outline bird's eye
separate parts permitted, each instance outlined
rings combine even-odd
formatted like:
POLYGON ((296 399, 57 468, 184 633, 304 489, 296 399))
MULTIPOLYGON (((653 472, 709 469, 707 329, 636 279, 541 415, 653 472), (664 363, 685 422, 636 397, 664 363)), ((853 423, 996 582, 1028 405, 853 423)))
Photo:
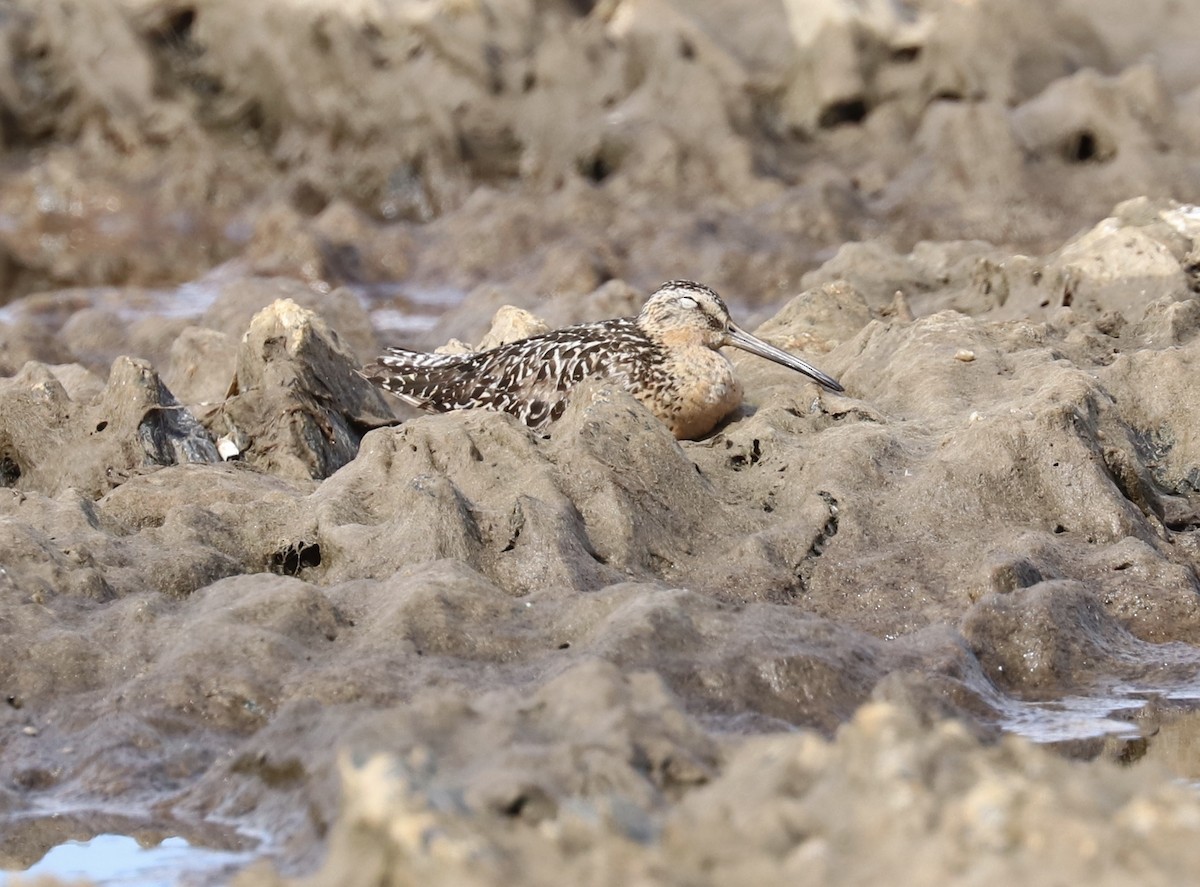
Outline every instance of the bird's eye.
POLYGON ((681 307, 691 310, 698 308, 698 303, 694 298, 687 296, 681 296, 678 301, 681 307))

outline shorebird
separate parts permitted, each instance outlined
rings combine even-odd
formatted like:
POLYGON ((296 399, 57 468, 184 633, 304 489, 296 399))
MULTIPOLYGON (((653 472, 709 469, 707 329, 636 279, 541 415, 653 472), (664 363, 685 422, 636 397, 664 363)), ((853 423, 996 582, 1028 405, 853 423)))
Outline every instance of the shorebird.
POLYGON ((836 393, 844 390, 839 382, 802 360, 747 333, 732 321, 727 307, 717 293, 706 286, 687 280, 672 280, 659 287, 636 316, 570 326, 482 351, 462 354, 435 354, 392 348, 362 370, 371 382, 411 405, 437 413, 476 407, 507 412, 539 431, 563 415, 572 387, 589 378, 607 379, 624 388, 661 419, 678 439, 694 439, 706 434, 740 405, 743 391, 730 360, 717 349, 729 344, 798 371, 836 393))

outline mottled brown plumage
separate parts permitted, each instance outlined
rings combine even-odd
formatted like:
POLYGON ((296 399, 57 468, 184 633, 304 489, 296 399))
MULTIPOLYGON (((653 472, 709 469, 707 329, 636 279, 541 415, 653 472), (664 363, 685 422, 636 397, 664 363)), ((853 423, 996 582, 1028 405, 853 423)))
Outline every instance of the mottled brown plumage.
POLYGON ((799 371, 834 391, 844 390, 838 382, 799 359, 744 332, 732 322, 725 304, 713 290, 691 281, 670 281, 658 289, 637 316, 567 327, 480 352, 441 355, 393 349, 364 368, 364 376, 413 406, 436 412, 478 407, 511 413, 533 429, 540 429, 562 416, 572 387, 588 378, 608 379, 629 391, 666 424, 679 439, 690 439, 706 434, 741 403, 742 389, 729 360, 717 350, 724 345, 739 347, 799 371))

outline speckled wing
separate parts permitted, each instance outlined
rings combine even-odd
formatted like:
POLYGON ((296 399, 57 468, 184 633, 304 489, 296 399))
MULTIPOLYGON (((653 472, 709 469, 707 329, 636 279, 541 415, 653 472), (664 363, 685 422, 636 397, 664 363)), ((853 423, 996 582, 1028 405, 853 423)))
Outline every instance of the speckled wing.
POLYGON ((536 430, 562 416, 570 389, 587 378, 609 378, 634 391, 640 377, 658 375, 663 359, 662 351, 639 330, 631 317, 562 329, 481 352, 452 355, 429 354, 393 349, 363 369, 366 377, 413 406, 438 412, 470 408, 483 408, 508 412, 536 430))
POLYGON ((388 347, 385 354, 363 367, 362 374, 371 382, 411 406, 437 411, 438 405, 427 397, 432 394, 435 382, 442 375, 452 378, 456 368, 470 359, 478 357, 478 353, 440 354, 414 351, 397 347, 388 347))

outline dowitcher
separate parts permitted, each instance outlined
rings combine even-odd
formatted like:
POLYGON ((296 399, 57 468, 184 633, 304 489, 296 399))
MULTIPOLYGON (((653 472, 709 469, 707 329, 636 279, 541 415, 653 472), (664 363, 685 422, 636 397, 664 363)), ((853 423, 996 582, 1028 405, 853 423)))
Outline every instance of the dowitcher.
POLYGON ((798 371, 834 391, 843 391, 839 382, 802 360, 747 333, 732 321, 727 307, 714 290, 687 280, 665 282, 650 298, 637 316, 575 325, 478 352, 459 354, 431 354, 393 348, 362 370, 367 379, 411 405, 437 413, 473 407, 509 412, 537 431, 562 416, 572 388, 587 378, 608 379, 630 392, 668 426, 677 439, 694 439, 707 433, 741 404, 742 387, 728 358, 717 349, 729 344, 798 371))

